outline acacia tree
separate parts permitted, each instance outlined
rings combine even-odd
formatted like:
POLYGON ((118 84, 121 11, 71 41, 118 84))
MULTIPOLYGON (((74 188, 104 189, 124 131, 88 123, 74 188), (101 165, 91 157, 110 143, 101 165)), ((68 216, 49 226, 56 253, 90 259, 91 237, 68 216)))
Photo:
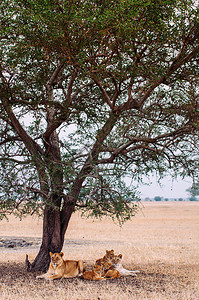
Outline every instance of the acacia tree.
POLYGON ((191 187, 186 190, 189 194, 190 193, 192 199, 197 200, 196 196, 199 196, 199 183, 197 182, 195 182, 191 187))
POLYGON ((1 127, 0 138, 1 150, 0 154, 1 172, 0 182, 1 192, 0 208, 2 217, 11 211, 21 216, 34 213, 43 214, 43 236, 40 250, 32 265, 27 261, 28 270, 46 270, 49 263, 49 251, 58 253, 62 249, 65 233, 72 214, 75 210, 80 209, 88 215, 96 216, 109 215, 123 222, 135 214, 137 206, 133 201, 137 198, 135 188, 124 183, 127 176, 137 183, 145 175, 155 172, 161 177, 169 172, 174 176, 197 176, 198 166, 198 129, 199 119, 198 90, 198 28, 197 9, 192 1, 185 0, 145 1, 136 0, 118 1, 102 1, 14 0, 3 0, 0 5, 1 22, 0 27, 1 36, 0 41, 0 110, 1 127))

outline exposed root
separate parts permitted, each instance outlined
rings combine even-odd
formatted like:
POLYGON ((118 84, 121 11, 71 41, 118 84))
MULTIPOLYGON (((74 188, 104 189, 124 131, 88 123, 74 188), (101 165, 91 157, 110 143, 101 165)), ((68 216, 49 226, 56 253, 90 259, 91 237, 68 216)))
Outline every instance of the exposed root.
POLYGON ((25 259, 26 270, 29 272, 33 271, 32 270, 32 265, 28 259, 28 255, 26 253, 26 261, 25 259))

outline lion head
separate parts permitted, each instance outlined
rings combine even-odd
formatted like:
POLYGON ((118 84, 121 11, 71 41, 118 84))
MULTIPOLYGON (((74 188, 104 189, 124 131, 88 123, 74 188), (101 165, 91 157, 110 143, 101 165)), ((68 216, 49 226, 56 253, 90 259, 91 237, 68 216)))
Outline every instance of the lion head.
POLYGON ((54 268, 55 268, 63 261, 63 257, 64 253, 63 252, 57 253, 55 253, 49 252, 51 258, 51 262, 54 268))

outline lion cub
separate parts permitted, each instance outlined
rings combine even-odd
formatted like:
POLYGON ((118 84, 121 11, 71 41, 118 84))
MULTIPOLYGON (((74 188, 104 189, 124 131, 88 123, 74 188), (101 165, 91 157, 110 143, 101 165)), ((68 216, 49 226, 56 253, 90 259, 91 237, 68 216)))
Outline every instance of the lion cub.
POLYGON ((51 260, 48 271, 44 274, 36 277, 37 278, 44 278, 50 280, 52 280, 62 278, 68 278, 75 277, 82 274, 85 270, 85 266, 82 260, 77 261, 73 260, 64 260, 63 257, 63 252, 59 253, 54 253, 54 254, 50 252, 51 260))

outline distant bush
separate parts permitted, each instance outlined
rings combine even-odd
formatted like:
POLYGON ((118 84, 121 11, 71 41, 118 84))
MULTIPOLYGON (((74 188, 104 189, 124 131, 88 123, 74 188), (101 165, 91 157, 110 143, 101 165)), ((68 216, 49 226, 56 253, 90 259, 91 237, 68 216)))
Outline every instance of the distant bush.
POLYGON ((190 196, 189 201, 198 201, 196 197, 191 197, 190 196))
POLYGON ((162 197, 158 196, 154 197, 154 200, 157 201, 162 201, 164 199, 162 197))

